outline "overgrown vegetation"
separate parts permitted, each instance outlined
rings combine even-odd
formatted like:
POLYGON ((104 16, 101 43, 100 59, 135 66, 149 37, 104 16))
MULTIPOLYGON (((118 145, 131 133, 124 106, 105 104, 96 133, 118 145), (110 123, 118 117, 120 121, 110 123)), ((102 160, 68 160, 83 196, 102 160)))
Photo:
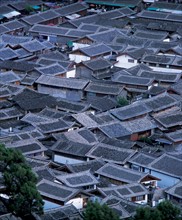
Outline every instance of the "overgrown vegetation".
POLYGON ((7 148, 4 145, 0 144, 0 171, 2 172, 3 180, 5 187, 5 194, 9 199, 6 200, 6 203, 2 197, 0 197, 1 201, 3 201, 8 211, 15 215, 23 218, 24 219, 29 217, 32 213, 43 214, 43 205, 44 203, 36 187, 37 179, 35 175, 32 171, 30 166, 27 164, 25 159, 21 152, 13 149, 7 148))
POLYGON ((119 220, 119 216, 110 208, 105 204, 102 205, 97 202, 88 202, 86 209, 83 214, 84 216, 83 220, 119 220))
POLYGON ((121 96, 117 98, 117 101, 120 107, 124 107, 123 106, 129 105, 129 101, 125 98, 121 96))
POLYGON ((142 207, 138 209, 137 210, 136 215, 135 215, 133 220, 182 220, 181 213, 182 215, 180 208, 179 208, 171 202, 169 201, 164 201, 160 203, 155 207, 157 208, 146 207, 142 207))

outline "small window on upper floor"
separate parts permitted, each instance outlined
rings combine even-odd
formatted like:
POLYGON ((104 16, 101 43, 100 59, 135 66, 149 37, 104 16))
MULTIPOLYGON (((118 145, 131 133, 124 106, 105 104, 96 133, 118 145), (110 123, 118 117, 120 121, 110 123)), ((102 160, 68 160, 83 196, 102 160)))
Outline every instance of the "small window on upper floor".
POLYGON ((129 64, 130 63, 134 63, 134 60, 132 59, 128 59, 129 64))

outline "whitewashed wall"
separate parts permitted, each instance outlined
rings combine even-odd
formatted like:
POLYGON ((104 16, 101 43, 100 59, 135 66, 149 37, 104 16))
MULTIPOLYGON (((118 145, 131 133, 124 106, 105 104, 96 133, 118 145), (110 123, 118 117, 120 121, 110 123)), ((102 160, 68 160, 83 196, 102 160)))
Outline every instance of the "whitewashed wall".
POLYGON ((73 54, 69 54, 69 58, 70 60, 75 62, 76 63, 81 63, 79 62, 90 60, 90 57, 85 56, 81 55, 73 54))
POLYGON ((83 198, 75 198, 70 200, 65 204, 70 204, 74 205, 77 209, 82 209, 83 207, 83 198))
POLYGON ((65 156, 59 155, 54 155, 54 162, 57 162, 63 164, 75 164, 83 162, 83 160, 73 159, 75 158, 70 158, 65 156))
POLYGON ((129 56, 125 54, 125 55, 118 56, 117 59, 116 57, 117 63, 116 62, 115 66, 125 68, 130 68, 137 65, 138 63, 136 62, 138 61, 129 56), (132 63, 128 62, 129 59, 134 60, 134 63, 132 63))
POLYGON ((172 186, 178 182, 179 182, 179 179, 168 175, 166 174, 160 173, 156 171, 151 170, 151 175, 155 176, 156 177, 161 179, 161 181, 158 181, 158 187, 163 188, 169 187, 172 186))

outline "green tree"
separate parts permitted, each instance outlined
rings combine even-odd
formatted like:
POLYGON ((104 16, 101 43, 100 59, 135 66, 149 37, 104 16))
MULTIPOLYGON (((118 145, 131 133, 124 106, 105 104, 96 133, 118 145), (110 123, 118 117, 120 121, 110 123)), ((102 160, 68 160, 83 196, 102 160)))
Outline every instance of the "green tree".
POLYGON ((42 214, 43 212, 43 205, 44 203, 36 187, 37 179, 35 175, 32 171, 30 166, 27 164, 25 159, 21 152, 13 149, 7 148, 4 145, 0 144, 0 171, 2 172, 5 186, 6 190, 5 193, 9 198, 6 204, 5 204, 9 212, 10 212, 17 216, 24 218, 29 216, 33 213, 42 214))
POLYGON ((180 219, 180 216, 181 212, 180 208, 179 208, 170 201, 166 200, 167 201, 164 201, 158 204, 156 208, 157 208, 157 209, 161 214, 161 220, 176 220, 180 219))
POLYGON ((129 101, 125 98, 120 96, 120 97, 117 98, 117 101, 120 107, 121 106, 122 107, 128 105, 129 103, 129 101))
POLYGON ((34 11, 33 7, 29 5, 28 4, 25 8, 26 11, 29 12, 29 13, 34 11))
POLYGON ((137 209, 136 212, 135 217, 134 215, 134 220, 162 220, 160 214, 160 213, 157 209, 153 209, 149 207, 141 207, 137 209))
POLYGON ((87 206, 83 214, 84 218, 82 219, 87 220, 119 220, 119 216, 110 208, 106 205, 107 204, 102 205, 97 202, 88 202, 87 206))
POLYGON ((182 220, 181 216, 181 212, 180 208, 179 208, 173 204, 169 201, 164 201, 160 203, 154 208, 146 207, 144 207, 138 208, 134 217, 133 220, 182 220))
POLYGON ((151 145, 152 144, 152 140, 148 137, 141 137, 139 140, 146 143, 151 145))

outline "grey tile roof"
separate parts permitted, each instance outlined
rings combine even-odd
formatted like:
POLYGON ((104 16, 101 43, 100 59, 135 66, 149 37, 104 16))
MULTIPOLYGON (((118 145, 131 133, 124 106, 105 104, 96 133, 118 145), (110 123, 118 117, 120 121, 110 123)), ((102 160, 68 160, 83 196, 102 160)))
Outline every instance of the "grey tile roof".
POLYGON ((165 191, 166 193, 175 197, 178 198, 182 199, 182 181, 179 181, 179 182, 166 190, 165 191))
POLYGON ((113 123, 100 126, 99 127, 100 130, 108 137, 113 138, 117 138, 126 137, 130 135, 131 135, 131 130, 129 130, 120 123, 119 122, 115 122, 113 123))
POLYGON ((159 20, 157 19, 162 20, 166 20, 166 18, 168 14, 163 12, 158 12, 152 11, 144 10, 137 14, 138 17, 142 17, 152 19, 154 19, 159 20))
POLYGON ((53 132, 64 131, 71 127, 72 125, 73 124, 68 124, 67 122, 62 119, 53 119, 55 120, 47 121, 45 123, 45 121, 38 124, 36 124, 37 129, 41 131, 44 134, 52 133, 53 132))
POLYGON ((60 184, 56 183, 46 180, 42 180, 37 184, 37 188, 40 193, 43 197, 51 198, 51 199, 63 202, 65 202, 71 199, 77 194, 79 193, 79 190, 64 186, 60 184))
POLYGON ((43 66, 52 65, 50 64, 58 63, 59 64, 66 69, 72 68, 73 64, 72 61, 58 61, 50 59, 44 58, 45 57, 38 59, 36 63, 43 66))
POLYGON ((182 22, 182 18, 180 14, 173 14, 169 13, 166 18, 166 20, 178 22, 182 22))
POLYGON ((38 160, 38 159, 26 157, 26 162, 31 166, 32 170, 33 168, 44 167, 48 165, 48 162, 46 161, 38 160))
POLYGON ((39 67, 35 68, 37 71, 44 75, 45 73, 45 75, 49 74, 47 75, 52 75, 54 76, 66 73, 66 69, 57 63, 56 63, 42 67, 39 67))
POLYGON ((96 82, 91 82, 86 86, 87 87, 83 90, 86 91, 90 93, 92 93, 90 92, 97 94, 97 93, 99 94, 112 95, 116 95, 116 96, 120 94, 123 89, 123 86, 115 85, 114 83, 112 84, 105 84, 101 82, 102 83, 96 82))
POLYGON ((0 121, 8 119, 17 118, 22 116, 24 114, 20 113, 22 112, 18 110, 18 107, 17 109, 14 105, 14 107, 2 109, 0 111, 0 121))
POLYGON ((61 110, 73 113, 77 113, 86 111, 89 107, 87 104, 79 103, 80 102, 75 102, 64 99, 61 99, 57 100, 57 107, 60 111, 61 110))
POLYGON ((6 147, 7 146, 9 148, 13 148, 19 150, 25 155, 31 155, 36 153, 40 153, 46 151, 47 149, 46 147, 42 145, 39 141, 34 139, 35 138, 29 138, 31 139, 22 140, 11 143, 7 143, 6 147))
POLYGON ((94 146, 91 144, 87 144, 79 143, 71 141, 67 141, 61 142, 63 141, 58 141, 53 145, 52 150, 55 152, 60 153, 64 153, 66 154, 78 156, 85 157, 86 153, 90 152, 88 151, 94 146))
POLYGON ((85 66, 94 71, 101 70, 101 69, 110 68, 112 65, 112 63, 107 60, 103 58, 100 58, 92 60, 82 62, 85 66))
MULTIPOLYGON (((9 29, 10 31, 14 31, 15 30, 24 28, 26 26, 24 24, 17 20, 11 20, 13 21, 6 22, 2 25, 5 25, 3 26, 9 29)), ((14 37, 16 37, 15 34, 14 37)))
POLYGON ((77 140, 78 143, 89 144, 93 144, 97 142, 97 139, 95 135, 89 130, 85 128, 81 128, 83 129, 78 129, 62 133, 58 134, 60 133, 53 134, 53 136, 58 140, 62 140, 60 139, 66 140, 73 141, 77 140))
POLYGON ((121 37, 125 36, 121 31, 114 29, 110 29, 112 30, 108 30, 92 34, 88 35, 89 39, 91 39, 95 42, 102 43, 109 43, 109 44, 114 41, 115 38, 117 37, 121 37))
POLYGON ((19 45, 28 51, 31 52, 33 52, 40 51, 46 48, 46 46, 41 43, 37 40, 33 40, 28 42, 22 43, 19 45))
POLYGON ((152 86, 148 91, 147 93, 150 95, 154 96, 158 95, 162 93, 165 93, 167 89, 165 87, 159 86, 152 86))
POLYGON ((103 201, 108 205, 111 205, 117 203, 117 204, 119 203, 121 207, 123 207, 129 214, 133 216, 136 212, 136 211, 140 206, 139 204, 132 202, 126 199, 120 197, 120 198, 116 196, 110 195, 111 196, 107 196, 103 201))
POLYGON ((135 143, 134 141, 126 140, 120 140, 118 139, 105 137, 103 140, 100 141, 105 144, 110 145, 121 148, 129 149, 133 149, 133 148, 135 144, 135 143))
POLYGON ((140 74, 141 71, 152 71, 152 69, 148 66, 144 64, 140 64, 136 65, 126 70, 131 74, 134 75, 138 76, 136 75, 140 74))
POLYGON ((150 10, 150 7, 158 9, 168 9, 172 11, 173 10, 178 10, 182 9, 180 4, 175 3, 171 3, 167 2, 166 3, 162 2, 154 2, 154 4, 153 2, 149 8, 150 10))
POLYGON ((38 182, 43 179, 49 180, 52 181, 56 180, 55 179, 55 175, 50 168, 43 166, 39 165, 39 167, 34 167, 33 170, 35 172, 38 177, 38 182))
POLYGON ((170 132, 168 133, 164 135, 172 141, 175 142, 181 142, 182 140, 182 129, 179 129, 179 130, 172 132, 170 132))
POLYGON ((22 116, 21 121, 23 121, 33 125, 36 124, 38 124, 42 122, 51 121, 52 119, 47 117, 38 115, 38 114, 29 113, 27 114, 23 117, 22 116))
POLYGON ((60 88, 64 88, 71 89, 80 90, 84 89, 87 84, 88 84, 89 80, 82 79, 70 78, 64 78, 58 77, 47 75, 41 75, 36 81, 37 84, 47 85, 50 86, 54 86, 60 88))
POLYGON ((182 67, 182 57, 180 56, 175 56, 175 58, 173 62, 174 67, 175 66, 182 67))
POLYGON ((117 104, 116 100, 112 99, 108 97, 96 97, 92 99, 87 101, 87 103, 91 105, 91 107, 97 110, 102 112, 107 111, 111 109, 116 108, 118 106, 118 102, 117 104))
POLYGON ((56 51, 49 51, 48 53, 42 54, 41 53, 41 58, 44 58, 49 59, 55 61, 61 61, 59 62, 63 61, 68 60, 68 57, 64 54, 60 52, 56 51))
MULTIPOLYGON (((129 7, 134 8, 139 5, 140 1, 138 0, 128 0, 130 1, 124 0, 120 1, 114 0, 109 0, 108 2, 107 0, 107 5, 112 6, 125 7, 129 7)), ((100 5, 104 4, 105 1, 101 2, 103 1, 100 2, 96 0, 88 0, 85 2, 95 4, 102 4, 100 5)))
POLYGON ((44 215, 41 216, 41 219, 44 220, 50 220, 61 219, 65 219, 67 220, 69 218, 82 219, 82 216, 78 209, 73 205, 71 204, 67 204, 67 205, 57 207, 59 208, 49 209, 44 211, 44 215))
POLYGON ((172 65, 173 62, 175 58, 176 57, 164 55, 144 55, 141 60, 141 61, 149 63, 154 63, 161 64, 172 65))
POLYGON ((12 8, 6 5, 1 5, 0 12, 0 14, 3 14, 1 15, 6 14, 10 12, 14 11, 12 8))
POLYGON ((96 173, 101 175, 102 176, 109 178, 110 178, 126 183, 131 183, 143 181, 141 180, 149 174, 145 173, 144 173, 136 171, 126 168, 122 167, 118 165, 110 164, 108 163, 99 169, 96 173))
POLYGON ((125 17, 125 13, 124 15, 121 11, 120 13, 120 10, 112 10, 104 12, 100 14, 99 13, 99 17, 101 17, 103 19, 117 19, 125 17))
POLYGON ((135 164, 143 167, 144 166, 148 165, 157 158, 151 155, 149 155, 142 153, 138 153, 128 160, 129 163, 135 164))
POLYGON ((70 171, 75 173, 84 171, 88 170, 93 173, 94 173, 106 163, 101 159, 96 159, 92 160, 85 162, 74 164, 68 164, 66 165, 70 171))
POLYGON ((113 109, 114 110, 110 110, 110 113, 120 120, 125 120, 133 118, 139 116, 144 115, 150 112, 151 112, 151 108, 150 110, 144 103, 138 102, 127 106, 122 107, 113 109))
POLYGON ((126 15, 131 15, 137 13, 135 11, 128 7, 123 7, 119 8, 119 11, 126 15))
POLYGON ((165 154, 164 154, 155 160, 150 164, 148 166, 149 169, 157 171, 161 173, 167 174, 167 175, 175 177, 180 178, 182 177, 182 166, 180 166, 178 165, 182 163, 182 160, 177 158, 174 157, 176 156, 172 156, 165 154))
POLYGON ((73 29, 70 29, 72 30, 68 30, 68 33, 67 31, 66 36, 68 36, 76 38, 80 38, 85 36, 93 32, 89 31, 87 31, 76 29, 77 30, 73 29))
POLYGON ((160 111, 166 109, 170 107, 178 105, 177 104, 176 98, 175 100, 172 96, 171 96, 166 93, 165 94, 159 95, 156 96, 149 99, 143 101, 147 107, 151 109, 154 112, 160 111))
POLYGON ((45 20, 43 21, 49 20, 60 17, 60 14, 58 13, 54 10, 49 10, 39 13, 39 17, 40 16, 45 20))
POLYGON ((12 107, 13 104, 6 100, 1 100, 0 103, 0 109, 7 108, 8 107, 12 107))
POLYGON ((9 97, 13 95, 15 95, 19 92, 23 90, 23 87, 22 86, 18 86, 14 84, 5 85, 1 85, 0 83, 0 91, 1 89, 0 95, 1 97, 5 96, 3 97, 9 97))
POLYGON ((61 15, 59 16, 64 16, 80 12, 81 11, 85 10, 89 7, 86 5, 78 2, 76 3, 65 6, 61 8, 56 9, 55 11, 61 15))
POLYGON ((115 76, 117 77, 113 76, 112 81, 115 82, 116 82, 127 85, 135 85, 148 86, 152 84, 154 80, 155 79, 151 79, 142 77, 133 76, 125 75, 119 75, 115 76))
POLYGON ((15 51, 18 55, 18 57, 19 59, 29 57, 33 55, 33 53, 31 53, 22 48, 18 49, 15 50, 15 51))
POLYGON ((175 46, 179 45, 178 44, 177 42, 164 42, 152 41, 149 46, 150 48, 154 48, 158 49, 162 51, 166 51, 169 50, 175 46))
MULTIPOLYGON (((26 72, 30 71, 34 69, 34 67, 38 66, 40 66, 34 63, 29 63, 28 61, 14 62, 16 61, 6 60, 6 61, 0 62, 0 68, 4 69, 13 70, 19 71, 26 72)), ((18 53, 17 51, 17 55, 18 57, 18 53)))
POLYGON ((66 186, 76 188, 74 187, 78 188, 88 186, 95 185, 99 183, 97 179, 93 176, 94 175, 89 172, 91 171, 81 171, 83 172, 71 173, 73 174, 60 175, 56 176, 56 179, 61 182, 65 184, 66 186))
POLYGON ((133 36, 136 37, 144 39, 151 40, 163 41, 168 35, 168 34, 167 32, 159 33, 155 31, 148 31, 150 30, 146 31, 139 30, 135 32, 133 36))
MULTIPOLYGON (((143 56, 145 54, 154 54, 155 52, 153 48, 153 50, 148 48, 136 48, 128 47, 128 49, 127 47, 123 53, 125 54, 125 53, 132 57, 133 58, 137 60, 140 60, 143 56)), ((132 38, 134 38, 136 41, 137 37, 138 36, 136 36, 132 38)))
POLYGON ((38 15, 40 14, 35 14, 33 15, 27 16, 23 18, 21 18, 22 21, 30 25, 31 25, 42 22, 45 20, 40 16, 38 15))
POLYGON ((167 31, 170 32, 168 31, 172 32, 176 32, 177 31, 180 26, 181 28, 181 24, 179 27, 179 24, 177 23, 173 23, 169 21, 165 21, 165 24, 163 21, 157 20, 155 21, 149 22, 149 24, 147 26, 148 29, 159 30, 167 31))
POLYGON ((17 57, 18 55, 15 51, 10 48, 6 47, 8 48, 4 48, 0 49, 0 60, 5 61, 5 60, 9 60, 17 57))
POLYGON ((99 25, 93 24, 81 23, 78 27, 78 29, 83 30, 90 31, 94 33, 100 29, 102 27, 99 25))
POLYGON ((45 49, 52 50, 50 49, 55 49, 56 47, 54 44, 47 40, 42 42, 42 44, 47 48, 45 49))
POLYGON ((137 38, 135 36, 135 38, 131 36, 130 37, 128 36, 122 37, 118 36, 120 37, 116 37, 114 42, 117 44, 126 44, 131 46, 140 47, 138 48, 145 47, 150 43, 150 41, 146 40, 147 39, 137 38))
POLYGON ((93 45, 86 47, 80 48, 79 50, 86 55, 90 57, 97 56, 107 53, 109 53, 113 50, 110 47, 104 44, 96 44, 98 45, 93 45))
POLYGON ((178 112, 173 112, 169 114, 166 114, 162 116, 154 117, 156 121, 160 123, 160 124, 166 128, 169 128, 175 126, 181 126, 182 124, 182 112, 180 111, 178 112))
POLYGON ((32 86, 37 78, 38 77, 28 76, 30 75, 25 75, 25 76, 21 81, 21 85, 28 85, 32 86))
POLYGON ((31 6, 36 5, 40 5, 44 3, 40 0, 27 0, 26 2, 22 1, 15 2, 11 2, 10 5, 12 7, 19 11, 20 9, 20 11, 25 9, 27 5, 27 3, 31 6))
POLYGON ((6 72, 0 72, 0 84, 7 84, 20 81, 21 80, 19 76, 15 73, 12 71, 8 71, 6 72))
POLYGON ((0 34, 2 34, 10 32, 10 29, 6 27, 2 24, 0 26, 0 34))
POLYGON ((44 25, 36 24, 30 28, 29 31, 30 32, 40 33, 41 35, 41 33, 45 35, 48 34, 46 35, 50 35, 50 33, 54 35, 60 36, 58 35, 64 36, 65 36, 65 35, 68 31, 69 29, 58 27, 44 25))
POLYGON ((105 113, 98 115, 93 115, 92 113, 86 112, 82 112, 84 113, 73 114, 72 117, 74 117, 79 123, 88 128, 95 128, 99 126, 100 125, 115 121, 115 119, 107 113, 105 113))
POLYGON ((141 118, 135 119, 127 121, 121 122, 121 126, 122 126, 126 129, 130 131, 132 134, 145 131, 155 129, 153 128, 157 128, 157 127, 156 123, 149 118, 147 117, 143 117, 141 118))
POLYGON ((99 191, 103 192, 105 195, 116 194, 118 194, 116 195, 122 198, 124 198, 126 199, 138 196, 147 195, 149 193, 148 191, 142 184, 138 183, 129 183, 131 184, 127 184, 123 186, 124 185, 110 187, 100 188, 99 187, 99 191))
POLYGON ((74 28, 79 26, 79 25, 83 23, 87 23, 91 24, 96 23, 99 19, 98 15, 97 14, 93 14, 93 15, 84 16, 77 19, 73 20, 70 22, 74 27, 74 28))
POLYGON ((55 98, 52 97, 48 95, 39 93, 30 89, 26 89, 25 87, 25 89, 15 96, 13 97, 13 101, 18 104, 21 108, 25 110, 42 109, 46 107, 47 106, 52 107, 56 106, 56 102, 55 98))
POLYGON ((62 117, 69 115, 65 112, 61 111, 47 107, 45 108, 40 112, 37 114, 42 117, 46 117, 51 119, 55 119, 64 118, 62 117))
POLYGON ((92 158, 99 159, 97 158, 102 158, 104 161, 111 162, 124 165, 128 159, 132 157, 135 153, 135 151, 130 149, 121 148, 112 146, 113 145, 102 144, 104 143, 99 143, 87 153, 87 157, 92 158))
POLYGON ((172 83, 176 82, 180 79, 181 75, 182 74, 167 72, 149 71, 142 71, 140 74, 141 77, 151 78, 157 80, 155 81, 163 82, 167 82, 172 83))

